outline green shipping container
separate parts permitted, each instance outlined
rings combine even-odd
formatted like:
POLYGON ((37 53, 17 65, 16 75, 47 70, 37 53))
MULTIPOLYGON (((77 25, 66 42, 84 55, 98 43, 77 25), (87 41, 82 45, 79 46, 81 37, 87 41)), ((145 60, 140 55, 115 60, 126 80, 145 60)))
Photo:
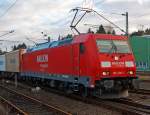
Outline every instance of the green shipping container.
POLYGON ((130 37, 129 41, 133 51, 136 61, 137 71, 150 71, 150 36, 132 36, 134 37, 130 37))

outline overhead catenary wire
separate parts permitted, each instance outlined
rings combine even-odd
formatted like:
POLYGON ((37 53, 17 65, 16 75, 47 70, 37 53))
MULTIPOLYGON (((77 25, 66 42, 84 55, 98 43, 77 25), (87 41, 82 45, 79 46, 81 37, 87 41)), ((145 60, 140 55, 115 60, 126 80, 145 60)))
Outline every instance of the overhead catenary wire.
POLYGON ((18 0, 14 0, 16 1, 12 4, 10 4, 12 5, 8 7, 5 11, 5 12, 0 15, 0 18, 6 15, 9 10, 13 7, 14 7, 18 0))
MULTIPOLYGON (((12 30, 10 31, 6 31, 4 32, 8 32, 1 35, 0 34, 0 38, 3 38, 7 36, 8 39, 9 37, 8 36, 16 31, 12 30)), ((20 43, 22 41, 18 41, 14 40, 15 41, 6 39, 4 40, 5 39, 0 39, 0 42, 8 42, 12 43, 10 42, 16 43, 20 43)))
POLYGON ((0 38, 5 36, 9 34, 14 32, 14 30, 10 30, 12 31, 7 31, 7 33, 5 33, 2 35, 0 35, 0 38))
POLYGON ((33 43, 34 43, 37 47, 38 43, 32 40, 26 35, 25 34, 25 39, 33 43))
POLYGON ((93 10, 94 14, 95 13, 102 18, 107 21, 111 24, 115 26, 115 27, 119 29, 123 32, 126 33, 124 30, 114 23, 109 20, 99 13, 97 11, 93 10))
POLYGON ((101 18, 113 25, 114 27, 119 29, 120 30, 124 33, 126 34, 126 31, 125 31, 117 25, 105 17, 101 14, 96 11, 96 10, 85 8, 78 7, 74 9, 71 11, 76 11, 76 12, 73 18, 71 25, 70 24, 71 29, 74 29, 79 35, 80 33, 76 27, 85 15, 85 14, 90 13, 92 12, 96 14, 101 18), (75 20, 79 11, 83 11, 84 13, 78 20, 75 24, 74 22, 75 20))

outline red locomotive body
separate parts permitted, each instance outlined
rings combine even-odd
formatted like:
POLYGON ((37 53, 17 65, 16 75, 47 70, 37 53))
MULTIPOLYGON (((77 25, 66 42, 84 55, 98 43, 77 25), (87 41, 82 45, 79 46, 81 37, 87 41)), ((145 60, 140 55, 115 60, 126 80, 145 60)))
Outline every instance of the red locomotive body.
POLYGON ((127 37, 123 36, 118 36, 102 34, 82 34, 73 38, 75 39, 70 39, 62 40, 49 44, 47 48, 42 49, 33 51, 32 50, 24 54, 23 53, 22 70, 21 76, 31 77, 37 79, 42 79, 46 82, 52 87, 54 86, 63 87, 69 90, 79 91, 86 93, 90 91, 95 92, 92 94, 98 95, 109 94, 113 92, 118 94, 128 89, 128 87, 132 85, 132 81, 136 76, 136 67, 134 61, 134 57, 129 47, 127 37))

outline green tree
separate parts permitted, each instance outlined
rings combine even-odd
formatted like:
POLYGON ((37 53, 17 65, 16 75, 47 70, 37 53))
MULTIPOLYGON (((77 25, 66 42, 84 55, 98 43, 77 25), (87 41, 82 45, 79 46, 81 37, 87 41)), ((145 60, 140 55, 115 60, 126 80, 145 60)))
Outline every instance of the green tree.
POLYGON ((148 28, 145 30, 145 34, 150 35, 150 28, 148 28))
POLYGON ((107 33, 108 34, 112 34, 109 30, 107 33))
POLYGON ((90 27, 87 32, 88 33, 94 33, 91 29, 90 27))
POLYGON ((73 37, 72 34, 69 34, 65 37, 68 38, 72 38, 73 37))
POLYGON ((133 36, 140 36, 144 35, 144 31, 139 30, 136 32, 134 32, 130 35, 133 36))
POLYGON ((16 45, 18 46, 14 45, 12 49, 14 51, 15 50, 22 49, 26 49, 27 47, 25 43, 21 44, 16 45))
POLYGON ((13 51, 16 50, 17 50, 17 48, 15 44, 13 47, 13 51))
POLYGON ((116 35, 116 33, 114 29, 112 32, 113 35, 116 35))
POLYGON ((73 38, 73 35, 72 34, 68 34, 67 36, 60 38, 60 35, 59 38, 60 39, 62 40, 65 39, 73 38))
POLYGON ((106 34, 106 32, 103 26, 104 25, 100 25, 98 31, 97 29, 96 33, 106 34))
POLYGON ((139 30, 132 33, 131 32, 131 36, 139 36, 146 35, 150 35, 150 28, 146 28, 145 30, 139 30))
POLYGON ((25 43, 24 42, 21 46, 21 48, 26 49, 27 47, 25 43))
POLYGON ((4 51, 3 52, 0 48, 0 55, 2 55, 8 52, 4 51))

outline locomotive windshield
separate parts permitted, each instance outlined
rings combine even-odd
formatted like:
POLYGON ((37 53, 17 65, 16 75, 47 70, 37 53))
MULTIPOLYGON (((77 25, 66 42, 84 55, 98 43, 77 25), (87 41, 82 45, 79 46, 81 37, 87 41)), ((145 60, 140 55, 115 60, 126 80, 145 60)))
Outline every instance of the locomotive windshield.
POLYGON ((97 47, 98 45, 99 52, 104 53, 131 53, 131 50, 130 49, 127 41, 115 40, 98 40, 96 41, 97 43, 97 47))

